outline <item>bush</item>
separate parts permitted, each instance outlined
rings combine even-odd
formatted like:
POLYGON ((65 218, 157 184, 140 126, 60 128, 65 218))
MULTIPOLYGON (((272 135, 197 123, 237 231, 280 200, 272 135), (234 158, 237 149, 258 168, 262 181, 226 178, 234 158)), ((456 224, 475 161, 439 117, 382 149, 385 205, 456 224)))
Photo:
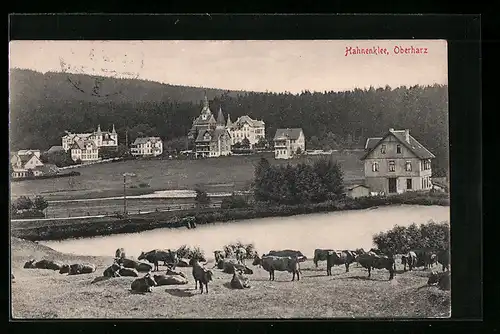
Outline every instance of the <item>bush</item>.
POLYGON ((41 218, 45 218, 45 214, 41 211, 35 210, 26 210, 28 211, 18 212, 13 212, 11 218, 14 219, 22 219, 41 218))
POLYGON ((195 201, 199 204, 207 204, 210 202, 210 198, 208 196, 207 192, 198 188, 196 190, 195 188, 196 194, 195 201))
POLYGON ((138 186, 140 188, 148 188, 151 186, 147 183, 139 183, 138 186))
POLYGON ((374 245, 383 252, 393 254, 404 254, 414 249, 427 248, 438 250, 448 249, 450 241, 450 228, 448 222, 443 222, 437 223, 433 221, 430 221, 426 224, 422 224, 418 227, 415 223, 407 227, 397 225, 391 230, 377 234, 373 238, 374 245))
POLYGON ((179 258, 192 259, 194 258, 203 261, 205 260, 204 253, 199 247, 190 248, 190 247, 186 245, 183 245, 178 248, 177 253, 177 254, 179 258))
POLYGON ((242 195, 237 195, 233 193, 231 197, 227 198, 224 198, 221 204, 221 208, 224 209, 228 209, 245 208, 249 206, 249 204, 245 198, 246 197, 240 196, 242 195))
POLYGON ((248 244, 244 244, 239 241, 237 241, 237 242, 225 245, 223 248, 224 252, 229 255, 234 255, 236 250, 241 247, 243 247, 246 251, 247 255, 246 256, 247 259, 253 259, 257 253, 255 247, 253 243, 248 244))

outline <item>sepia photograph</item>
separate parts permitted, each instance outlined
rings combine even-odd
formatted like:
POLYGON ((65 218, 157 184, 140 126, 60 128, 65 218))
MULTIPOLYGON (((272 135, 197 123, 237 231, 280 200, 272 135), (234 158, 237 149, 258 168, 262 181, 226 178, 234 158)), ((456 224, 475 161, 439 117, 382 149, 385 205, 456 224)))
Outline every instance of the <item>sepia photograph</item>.
POLYGON ((448 49, 447 40, 370 40, 14 40, 9 43, 10 306, 12 319, 276 319, 451 318, 450 188, 448 82, 448 49))

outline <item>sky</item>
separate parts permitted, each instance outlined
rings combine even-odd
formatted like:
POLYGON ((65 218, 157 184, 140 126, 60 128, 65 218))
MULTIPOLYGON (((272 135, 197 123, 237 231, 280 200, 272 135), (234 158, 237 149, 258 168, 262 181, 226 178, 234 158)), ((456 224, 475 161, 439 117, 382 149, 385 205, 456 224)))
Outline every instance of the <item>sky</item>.
POLYGON ((10 68, 32 69, 41 72, 66 72, 150 80, 168 84, 235 90, 299 93, 304 90, 315 91, 342 91, 356 88, 381 87, 388 85, 392 87, 417 85, 448 84, 447 57, 447 44, 445 40, 280 40, 276 41, 11 41, 9 45, 9 56, 10 68), (386 49, 388 53, 368 54, 345 54, 348 47, 353 49, 372 48, 386 49), (397 51, 412 47, 425 53, 402 53, 397 51))

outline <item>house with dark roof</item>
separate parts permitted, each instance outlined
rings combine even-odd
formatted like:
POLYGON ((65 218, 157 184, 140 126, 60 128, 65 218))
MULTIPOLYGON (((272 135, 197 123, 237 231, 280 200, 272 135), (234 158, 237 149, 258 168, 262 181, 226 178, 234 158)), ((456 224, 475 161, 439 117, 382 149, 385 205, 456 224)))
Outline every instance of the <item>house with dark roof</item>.
POLYGON ((431 162, 435 156, 411 135, 409 129, 399 130, 391 129, 382 137, 369 138, 365 145, 366 152, 361 158, 364 162, 365 185, 369 187, 372 192, 391 194, 402 193, 408 191, 427 191, 432 188, 431 177, 432 173, 431 162))
POLYGON ((83 162, 95 161, 100 160, 99 153, 99 147, 94 141, 89 139, 85 140, 80 139, 72 143, 69 149, 70 150, 71 158, 75 162, 79 160, 83 162))
POLYGON ((196 140, 200 131, 205 130, 214 130, 217 124, 217 122, 209 106, 209 102, 207 97, 205 94, 203 105, 203 107, 199 116, 193 120, 192 126, 188 133, 188 138, 192 140, 196 140))
POLYGON ((142 157, 158 156, 163 153, 163 143, 160 137, 140 137, 135 139, 131 146, 130 151, 133 156, 144 156, 142 157))
POLYGON ((274 138, 274 143, 275 159, 289 159, 301 153, 305 152, 305 136, 303 132, 302 128, 283 128, 281 129, 277 129, 274 138))
POLYGON ((12 155, 10 161, 12 169, 11 170, 11 176, 14 178, 19 178, 28 176, 32 175, 37 177, 43 173, 38 169, 44 165, 39 158, 40 154, 39 150, 22 150, 12 155))
POLYGON ((118 135, 115 128, 114 123, 111 131, 101 131, 100 125, 98 125, 97 130, 93 132, 87 133, 72 133, 66 130, 66 134, 62 137, 62 146, 65 151, 67 151, 72 147, 75 142, 80 141, 92 140, 98 148, 102 147, 117 148, 118 146, 118 135))
POLYGON ((260 140, 265 138, 265 123, 261 120, 257 120, 253 119, 246 115, 238 118, 235 122, 231 122, 229 114, 228 117, 227 127, 231 135, 232 139, 232 145, 240 143, 246 138, 250 144, 250 148, 253 148, 260 140))

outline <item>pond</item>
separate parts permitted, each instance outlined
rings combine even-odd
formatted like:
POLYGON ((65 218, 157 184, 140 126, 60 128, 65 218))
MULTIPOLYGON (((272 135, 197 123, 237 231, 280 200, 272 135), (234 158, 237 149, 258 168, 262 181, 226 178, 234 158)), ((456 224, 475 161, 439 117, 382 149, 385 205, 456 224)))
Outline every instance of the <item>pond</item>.
POLYGON ((212 258, 214 250, 221 249, 224 245, 238 241, 245 243, 253 243, 260 254, 275 249, 294 249, 302 251, 307 257, 312 257, 315 248, 353 249, 360 248, 369 249, 373 247, 372 238, 374 234, 391 229, 395 225, 408 226, 414 222, 418 224, 426 223, 430 220, 437 222, 450 221, 450 206, 440 206, 398 205, 367 209, 291 216, 253 219, 199 226, 195 229, 159 229, 136 233, 111 235, 101 237, 39 242, 61 252, 81 255, 102 256, 113 256, 117 248, 123 247, 129 256, 138 257, 141 251, 147 251, 156 248, 165 249, 169 248, 176 249, 182 245, 196 246, 202 249, 208 259, 212 258))

